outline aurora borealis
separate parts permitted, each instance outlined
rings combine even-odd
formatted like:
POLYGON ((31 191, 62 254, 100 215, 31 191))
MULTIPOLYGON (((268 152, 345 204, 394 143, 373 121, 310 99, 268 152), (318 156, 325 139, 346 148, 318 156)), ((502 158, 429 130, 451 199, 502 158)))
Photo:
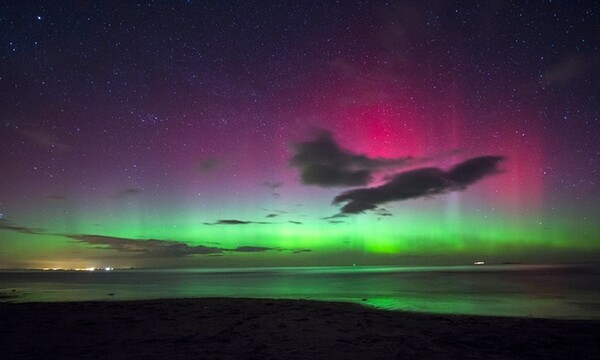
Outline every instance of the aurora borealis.
POLYGON ((545 1, 530 5, 491 0, 468 6, 454 1, 269 2, 185 1, 29 2, 7 1, 0 6, 0 268, 145 267, 228 267, 306 265, 469 264, 478 259, 488 262, 565 262, 597 260, 600 253, 600 192, 599 5, 595 2, 545 1))

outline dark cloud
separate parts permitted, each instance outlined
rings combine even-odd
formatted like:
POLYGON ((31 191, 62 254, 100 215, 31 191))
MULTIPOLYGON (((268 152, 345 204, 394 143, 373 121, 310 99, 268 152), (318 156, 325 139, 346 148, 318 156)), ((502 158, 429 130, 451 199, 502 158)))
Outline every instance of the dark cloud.
POLYGON ((269 188, 272 192, 272 196, 278 197, 281 196, 278 192, 278 189, 284 184, 281 182, 263 182, 262 186, 269 188))
POLYGON ((198 171, 202 173, 207 173, 211 172, 217 168, 221 163, 218 159, 214 158, 209 158, 200 162, 198 166, 198 171))
POLYGON ((205 222, 204 224, 207 225, 238 225, 259 224, 272 224, 269 222, 265 222, 247 221, 232 219, 226 219, 222 220, 217 220, 216 222, 210 223, 205 222))
POLYGON ((301 253, 310 252, 313 250, 307 249, 296 249, 298 250, 294 250, 293 253, 296 254, 301 253))
POLYGON ((264 182, 262 185, 269 188, 274 190, 279 188, 284 185, 283 184, 282 182, 264 182))
POLYGON ((502 156, 481 156, 466 160, 454 166, 451 170, 446 173, 450 181, 454 183, 457 190, 461 190, 491 174, 496 174, 501 172, 497 165, 506 158, 502 156))
POLYGON ((288 221, 288 222, 293 224, 297 224, 298 225, 303 224, 303 222, 291 220, 288 221))
POLYGON ((117 237, 94 235, 66 235, 67 237, 78 241, 108 249, 124 252, 136 253, 140 256, 145 257, 182 257, 195 254, 210 254, 223 252, 222 248, 202 246, 190 246, 184 243, 168 240, 157 240, 153 239, 141 240, 117 237))
POLYGON ((262 208, 260 210, 275 214, 285 214, 289 212, 287 211, 278 209, 274 209, 262 208))
POLYGON ((273 213, 266 215, 266 218, 273 218, 279 216, 279 214, 273 213))
POLYGON ((16 225, 4 219, 0 219, 0 230, 6 230, 13 231, 26 234, 45 234, 45 230, 41 228, 36 228, 16 225))
POLYGON ((379 216, 386 217, 390 217, 394 215, 388 210, 384 208, 379 208, 377 209, 376 210, 376 214, 379 216))
POLYGON ((112 198, 118 200, 122 199, 139 195, 143 192, 143 190, 138 188, 129 188, 124 190, 123 190, 116 193, 112 196, 112 198))
POLYGON ((227 251, 240 252, 262 252, 274 250, 280 250, 278 249, 266 247, 252 246, 240 246, 236 248, 227 251))
POLYGON ((337 204, 345 203, 341 210, 341 215, 363 213, 364 211, 376 209, 378 205, 393 201, 399 201, 436 195, 453 191, 462 190, 485 177, 499 172, 498 165, 505 158, 498 156, 482 156, 467 160, 455 166, 448 171, 433 167, 421 168, 397 174, 391 178, 389 182, 377 187, 359 189, 347 191, 335 197, 332 203, 337 204))
POLYGON ((371 158, 364 155, 354 154, 339 147, 329 132, 321 132, 317 139, 296 144, 294 145, 295 154, 290 161, 291 165, 301 169, 301 179, 304 184, 315 185, 324 187, 343 186, 355 186, 364 185, 371 181, 373 172, 386 168, 402 166, 411 163, 411 157, 393 159, 371 158))
POLYGON ((101 249, 108 249, 122 252, 135 254, 139 257, 148 257, 152 258, 169 257, 174 258, 183 257, 191 255, 221 255, 225 253, 251 253, 273 251, 291 251, 295 253, 299 251, 311 251, 303 249, 290 249, 274 248, 258 246, 240 246, 231 249, 218 247, 211 247, 202 245, 192 246, 181 242, 170 240, 140 239, 135 239, 96 235, 64 235, 67 237, 76 241, 96 246, 101 249))
POLYGON ((341 218, 345 218, 349 216, 341 213, 339 213, 331 216, 324 217, 321 219, 326 220, 331 220, 341 218))

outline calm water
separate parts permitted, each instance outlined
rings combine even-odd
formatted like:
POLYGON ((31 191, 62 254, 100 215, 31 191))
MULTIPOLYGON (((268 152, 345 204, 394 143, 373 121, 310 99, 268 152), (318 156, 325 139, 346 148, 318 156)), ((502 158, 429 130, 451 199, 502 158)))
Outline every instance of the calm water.
POLYGON ((293 268, 157 270, 131 270, 83 272, 33 271, 5 271, 0 273, 0 301, 24 302, 37 301, 115 300, 200 297, 242 297, 331 300, 355 302, 381 308, 441 313, 600 319, 600 266, 550 265, 538 266, 514 265, 456 267, 339 267, 293 268))

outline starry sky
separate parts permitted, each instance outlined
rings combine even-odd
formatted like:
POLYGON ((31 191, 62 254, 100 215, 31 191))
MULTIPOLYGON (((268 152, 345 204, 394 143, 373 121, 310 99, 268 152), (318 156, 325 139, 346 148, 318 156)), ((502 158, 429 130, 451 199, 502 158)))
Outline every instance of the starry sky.
POLYGON ((145 267, 202 267, 468 264, 474 261, 565 262, 597 260, 600 251, 600 70, 600 5, 594 1, 542 1, 523 4, 492 0, 476 2, 413 1, 303 1, 296 2, 230 1, 4 1, 0 7, 0 268, 145 267))

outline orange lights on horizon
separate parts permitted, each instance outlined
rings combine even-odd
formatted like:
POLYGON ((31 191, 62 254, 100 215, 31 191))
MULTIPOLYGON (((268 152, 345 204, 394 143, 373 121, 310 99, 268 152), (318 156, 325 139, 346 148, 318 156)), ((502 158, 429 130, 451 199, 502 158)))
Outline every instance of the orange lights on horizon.
POLYGON ((98 271, 111 271, 115 269, 111 267, 97 268, 92 267, 88 267, 86 268, 44 268, 41 270, 46 271, 91 271, 89 272, 98 271))

